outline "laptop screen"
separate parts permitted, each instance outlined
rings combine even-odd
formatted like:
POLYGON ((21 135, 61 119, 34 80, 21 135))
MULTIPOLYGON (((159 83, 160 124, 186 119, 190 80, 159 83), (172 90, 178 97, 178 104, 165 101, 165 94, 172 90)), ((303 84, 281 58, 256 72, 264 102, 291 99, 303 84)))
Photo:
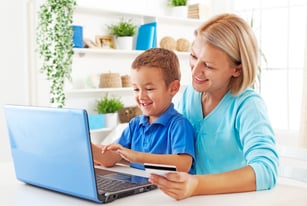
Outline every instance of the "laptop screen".
POLYGON ((59 192, 98 202, 112 201, 118 198, 154 189, 155 187, 148 182, 146 178, 136 177, 132 175, 121 176, 113 172, 111 180, 116 177, 127 185, 129 182, 133 184, 138 180, 141 185, 136 185, 128 191, 127 189, 117 192, 104 191, 97 189, 96 174, 101 176, 103 172, 95 169, 93 162, 87 111, 83 109, 65 109, 46 107, 23 106, 17 105, 5 105, 5 113, 10 141, 12 157, 14 162, 16 176, 20 181, 59 192))
POLYGON ((45 107, 18 106, 10 105, 5 105, 5 111, 11 146, 11 151, 15 167, 16 177, 20 180, 27 183, 66 193, 86 198, 97 200, 93 163, 91 155, 91 147, 89 139, 89 133, 86 110, 76 109, 61 109, 45 107))

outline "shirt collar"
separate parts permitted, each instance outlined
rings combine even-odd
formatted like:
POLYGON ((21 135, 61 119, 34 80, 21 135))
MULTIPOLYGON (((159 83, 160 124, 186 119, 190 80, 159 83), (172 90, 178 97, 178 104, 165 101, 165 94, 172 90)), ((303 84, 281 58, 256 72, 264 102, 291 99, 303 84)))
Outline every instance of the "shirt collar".
MULTIPOLYGON (((159 124, 166 125, 171 117, 176 113, 176 110, 174 109, 174 105, 175 104, 171 103, 167 110, 161 115, 158 118, 155 122, 152 123, 155 124, 159 124)), ((143 125, 149 125, 148 116, 142 115, 140 119, 140 123, 138 124, 143 125)))

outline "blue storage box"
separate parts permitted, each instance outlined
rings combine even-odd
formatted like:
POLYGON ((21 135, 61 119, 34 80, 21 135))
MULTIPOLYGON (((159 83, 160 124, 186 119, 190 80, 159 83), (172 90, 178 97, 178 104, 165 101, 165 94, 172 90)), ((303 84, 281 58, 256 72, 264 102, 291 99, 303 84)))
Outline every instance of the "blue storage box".
POLYGON ((71 26, 73 27, 73 47, 76 48, 82 48, 84 47, 83 38, 83 27, 81 26, 75 25, 71 26))
POLYGON ((104 128, 105 126, 104 115, 102 114, 91 114, 93 115, 88 115, 89 124, 90 130, 99 129, 104 128))
POLYGON ((136 50, 146 50, 152 48, 156 48, 157 46, 157 37, 156 30, 157 24, 156 22, 152 22, 150 23, 144 24, 139 27, 138 32, 137 40, 136 45, 136 50))

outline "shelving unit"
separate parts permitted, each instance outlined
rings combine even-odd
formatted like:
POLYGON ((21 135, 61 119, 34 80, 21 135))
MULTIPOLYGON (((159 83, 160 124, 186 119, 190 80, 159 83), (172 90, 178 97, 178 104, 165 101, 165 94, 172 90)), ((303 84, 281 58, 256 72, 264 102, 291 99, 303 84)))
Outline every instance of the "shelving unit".
MULTIPOLYGON (((136 50, 124 50, 114 49, 92 48, 75 48, 72 67, 72 76, 73 80, 71 84, 68 84, 66 91, 66 107, 82 108, 86 109, 89 115, 95 113, 94 109, 97 100, 107 95, 118 97, 124 102, 125 106, 134 106, 135 102, 132 88, 98 88, 100 74, 108 72, 117 72, 122 75, 129 74, 130 66, 135 57, 144 51, 136 50)), ((118 22, 122 17, 132 19, 138 25, 152 22, 156 22, 157 26, 157 45, 159 48, 159 43, 162 38, 169 35, 175 39, 184 38, 192 42, 194 35, 194 29, 203 21, 192 19, 182 18, 178 18, 167 16, 162 16, 148 13, 130 12, 99 8, 91 8, 82 6, 76 8, 74 16, 74 24, 83 26, 83 38, 88 38, 95 42, 96 35, 108 35, 106 26, 118 22)), ((120 124, 115 128, 106 128, 91 130, 91 137, 97 141, 101 141, 102 137, 106 137, 112 140, 119 135, 124 127, 124 125, 120 124)), ((180 61, 182 77, 181 82, 181 92, 190 79, 189 52, 176 52, 180 61)), ((175 96, 174 101, 178 101, 179 94, 175 96)), ((134 49, 135 47, 137 33, 134 39, 134 49)))
MULTIPOLYGON (((137 50, 127 50, 92 48, 75 48, 72 69, 73 82, 66 88, 67 106, 80 107, 87 109, 89 113, 93 112, 93 108, 96 100, 107 94, 121 98, 126 106, 130 106, 135 105, 131 88, 98 88, 99 74, 107 72, 117 72, 122 75, 129 74, 130 65, 135 57, 143 51, 137 50)), ((157 45, 159 48, 159 40, 165 36, 170 36, 176 39, 181 38, 185 38, 192 41, 194 37, 194 29, 202 22, 199 20, 183 18, 178 18, 167 16, 159 16, 148 14, 96 8, 82 7, 76 7, 74 18, 74 24, 83 26, 83 38, 88 38, 94 41, 96 35, 107 35, 106 26, 117 22, 123 17, 132 19, 138 25, 151 22, 157 22, 157 45)), ((185 85, 190 81, 190 69, 188 60, 189 52, 176 52, 179 58, 182 72, 182 84, 185 85)), ((134 43, 136 42, 136 37, 134 43)))

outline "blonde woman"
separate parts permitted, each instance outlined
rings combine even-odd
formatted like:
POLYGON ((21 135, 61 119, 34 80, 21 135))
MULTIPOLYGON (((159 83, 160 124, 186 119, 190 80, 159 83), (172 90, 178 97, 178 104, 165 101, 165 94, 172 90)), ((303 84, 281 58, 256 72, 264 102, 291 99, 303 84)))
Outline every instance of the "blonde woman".
POLYGON ((221 14, 204 23, 195 32, 195 39, 191 48, 190 63, 192 75, 192 85, 185 90, 178 109, 191 121, 197 135, 195 152, 196 160, 196 175, 181 172, 168 174, 166 178, 151 174, 150 181, 157 185, 163 192, 177 200, 197 195, 241 192, 272 189, 276 184, 278 163, 279 161, 275 146, 275 136, 268 117, 264 101, 254 90, 250 88, 254 81, 257 73, 258 51, 257 43, 251 28, 242 18, 233 14, 221 14))

